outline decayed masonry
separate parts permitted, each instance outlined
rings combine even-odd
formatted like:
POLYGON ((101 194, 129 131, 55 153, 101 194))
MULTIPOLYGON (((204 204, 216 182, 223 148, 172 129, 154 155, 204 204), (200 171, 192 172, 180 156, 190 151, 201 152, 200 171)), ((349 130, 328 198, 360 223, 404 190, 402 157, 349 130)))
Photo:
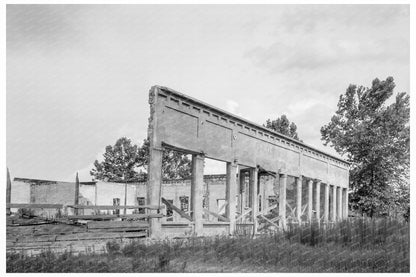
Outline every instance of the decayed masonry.
MULTIPOLYGON (((348 212, 348 199, 349 165, 346 161, 325 153, 312 147, 200 101, 165 87, 155 86, 150 89, 149 97, 150 113, 148 132, 150 143, 150 157, 147 196, 148 205, 161 205, 162 155, 165 148, 175 149, 192 155, 191 207, 188 226, 183 230, 191 228, 192 233, 199 235, 225 232, 233 234, 239 224, 250 224, 256 233, 259 217, 281 228, 285 228, 288 217, 299 222, 304 218, 321 222, 334 221, 346 217, 348 212), (212 224, 204 219, 203 213, 210 213, 203 206, 203 177, 204 157, 227 162, 226 183, 226 216, 215 215, 221 219, 221 224, 212 224), (272 206, 260 205, 264 200, 259 197, 260 184, 259 180, 263 174, 274 178, 274 186, 278 188, 276 205, 272 206), (277 207, 280 216, 271 220, 265 218, 266 213, 277 207), (287 188, 288 180, 294 180, 295 192, 291 194, 291 200, 287 196, 287 188), (294 207, 287 206, 287 200, 294 202, 294 207)), ((151 218, 150 235, 155 238, 162 237, 164 232, 160 218, 151 218)))

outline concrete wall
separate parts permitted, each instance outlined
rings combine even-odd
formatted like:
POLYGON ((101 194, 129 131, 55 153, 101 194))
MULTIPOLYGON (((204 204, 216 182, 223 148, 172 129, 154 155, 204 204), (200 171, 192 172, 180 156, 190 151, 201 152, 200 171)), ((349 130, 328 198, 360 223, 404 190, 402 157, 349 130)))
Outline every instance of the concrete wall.
MULTIPOLYGON (((43 203, 72 205, 74 202, 75 184, 71 182, 38 181, 34 182, 16 180, 12 182, 12 203, 43 203)), ((124 205, 125 193, 125 183, 119 183, 96 181, 96 183, 80 184, 80 197, 79 204, 84 205, 113 205, 113 198, 120 198, 120 205, 124 205)), ((204 175, 204 195, 207 209, 218 214, 225 214, 225 209, 219 210, 224 203, 226 196, 226 176, 223 174, 219 175, 204 175)), ((167 200, 172 202, 176 207, 181 208, 180 197, 188 197, 188 211, 191 210, 191 179, 181 179, 179 180, 164 180, 161 189, 161 196, 167 200)), ((259 182, 258 201, 258 205, 263 209, 268 208, 274 198, 278 205, 279 197, 279 182, 275 182, 275 178, 269 175, 260 175, 259 182)), ((127 205, 138 205, 137 198, 141 197, 146 199, 147 193, 146 183, 127 183, 127 205)), ((296 178, 288 176, 286 189, 287 203, 292 209, 296 207, 296 178)), ((182 218, 178 213, 174 212, 172 218, 163 218, 161 223, 189 223, 188 219, 182 218)), ((308 191, 307 178, 302 178, 302 206, 308 204, 308 191)), ((324 212, 324 198, 325 184, 321 182, 320 196, 321 216, 324 212)), ((203 220, 206 222, 218 222, 218 218, 211 215, 204 214, 203 220)), ((52 216, 56 213, 56 210, 40 210, 37 214, 52 216)), ((332 212, 332 188, 329 192, 330 203, 329 207, 330 211, 330 219, 332 212)), ((314 182, 313 197, 313 209, 315 209, 315 188, 316 184, 314 182)), ((94 210, 85 210, 79 214, 92 214, 94 210)), ((224 226, 209 226, 211 228, 224 230, 224 226)), ((113 214, 112 210, 108 211, 102 210, 101 214, 113 214)), ((237 210, 241 212, 241 203, 236 202, 237 210)), ((307 209, 301 218, 307 221, 307 209)), ((137 210, 127 209, 128 214, 138 212, 137 210)), ((72 209, 66 209, 65 214, 73 214, 72 209)), ((180 227, 165 227, 169 230, 176 230, 180 227)), ((292 215, 289 208, 286 208, 286 215, 292 215)), ((168 213, 166 207, 161 211, 165 215, 168 213)), ((123 214, 124 210, 119 212, 123 214)), ((236 193, 240 193, 239 189, 236 193)), ((185 230, 187 227, 181 228, 185 230)))
POLYGON ((199 153, 203 152, 205 157, 227 162, 238 161, 238 164, 254 168, 258 165, 269 171, 282 173, 296 177, 301 175, 311 178, 317 178, 326 183, 331 183, 344 188, 348 188, 348 163, 342 160, 303 143, 277 133, 257 124, 253 123, 180 93, 165 87, 153 86, 150 92, 149 100, 151 113, 149 124, 149 136, 153 147, 160 148, 163 144, 190 152, 199 153))
MULTIPOLYGON (((27 182, 19 181, 12 181, 12 203, 32 203, 74 205, 75 184, 73 182, 37 181, 30 182, 30 178, 27 182)), ((125 183, 106 182, 98 181, 94 184, 80 184, 80 194, 79 205, 113 205, 113 198, 120 198, 120 205, 124 205, 125 193, 125 183)), ((226 178, 224 174, 218 175, 204 175, 204 197, 206 197, 206 208, 214 213, 224 214, 225 210, 223 206, 226 196, 226 178)), ((188 197, 189 211, 191 210, 191 179, 181 179, 179 180, 165 180, 162 185, 161 196, 167 200, 171 200, 176 207, 181 208, 180 197, 188 197)), ((146 198, 146 183, 127 183, 127 205, 138 205, 137 198, 142 197, 146 198)), ((262 189, 258 192, 261 196, 263 209, 268 207, 268 200, 270 195, 275 195, 276 188, 274 188, 273 178, 269 176, 262 176, 260 179, 262 189)), ((171 220, 163 218, 162 222, 176 222, 188 223, 188 220, 180 217, 175 211, 171 220)), ((204 215, 204 221, 218 222, 217 218, 211 215, 204 215)), ((86 210, 79 214, 92 214, 93 210, 86 210)), ((52 215, 57 212, 51 209, 47 214, 52 215)), ((114 212, 101 210, 101 214, 112 213, 114 212)), ((67 209, 66 214, 73 214, 72 209, 67 209)), ((133 209, 127 209, 128 214, 135 212, 133 209)), ((45 215, 44 210, 37 213, 45 215)), ((166 215, 166 208, 161 211, 166 215)), ((289 191, 292 186, 288 185, 289 191)), ((121 209, 120 213, 125 212, 121 209)))
POLYGON ((12 181, 11 190, 11 203, 30 203, 30 184, 26 182, 20 181, 12 181))

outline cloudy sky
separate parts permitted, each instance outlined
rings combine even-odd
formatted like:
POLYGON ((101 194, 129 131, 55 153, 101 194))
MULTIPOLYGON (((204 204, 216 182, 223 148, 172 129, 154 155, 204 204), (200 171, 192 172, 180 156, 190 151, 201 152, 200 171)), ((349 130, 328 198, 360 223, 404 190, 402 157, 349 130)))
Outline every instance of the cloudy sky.
MULTIPOLYGON (((106 145, 113 144, 120 136, 127 136, 140 145, 146 136, 149 109, 147 101, 149 88, 155 84, 169 87, 260 124, 284 114, 297 124, 299 136, 306 143, 333 154, 333 149, 324 148, 320 139, 320 127, 327 123, 336 109, 339 96, 350 83, 369 86, 374 78, 384 79, 392 75, 396 82, 396 92, 409 90, 409 7, 405 5, 235 5, 201 6, 136 5, 7 5, 7 130, 7 164, 13 177, 22 177, 57 180, 73 180, 76 171, 80 171, 81 180, 90 180, 89 171, 94 160, 101 157, 106 145)), ((208 166, 207 173, 214 171, 215 166, 208 166)))

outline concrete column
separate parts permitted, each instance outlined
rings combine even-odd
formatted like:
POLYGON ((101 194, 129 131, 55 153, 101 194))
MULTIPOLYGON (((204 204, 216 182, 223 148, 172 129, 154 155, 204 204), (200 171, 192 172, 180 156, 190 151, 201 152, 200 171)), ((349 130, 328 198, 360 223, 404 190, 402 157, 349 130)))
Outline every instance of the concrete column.
POLYGON ((343 208, 344 206, 343 213, 343 218, 346 219, 348 218, 348 188, 344 188, 343 191, 343 208))
POLYGON ((313 214, 312 212, 313 198, 313 180, 309 179, 308 182, 308 215, 308 219, 311 223, 313 214))
POLYGON ((338 220, 342 220, 342 206, 343 208, 342 203, 342 189, 343 188, 339 187, 337 189, 337 207, 338 205, 337 212, 338 212, 337 216, 338 220))
POLYGON ((230 226, 229 231, 231 235, 234 234, 235 229, 236 217, 236 202, 237 188, 238 186, 236 174, 237 168, 237 163, 233 162, 233 163, 229 162, 228 161, 226 171, 227 169, 226 176, 226 200, 228 203, 226 211, 226 214, 230 221, 230 226))
POLYGON ((318 223, 320 222, 320 193, 321 181, 319 180, 316 181, 316 185, 315 206, 315 217, 318 223))
POLYGON ((97 188, 98 190, 97 185, 96 183, 94 187, 95 188, 94 193, 94 205, 98 205, 98 198, 97 197, 98 195, 97 188))
POLYGON ((324 192, 324 221, 326 224, 329 220, 329 184, 326 183, 324 186, 325 191, 324 192))
POLYGON ((296 178, 296 196, 297 194, 296 201, 296 216, 298 220, 299 223, 301 223, 302 207, 302 176, 300 176, 296 178))
POLYGON ((202 155, 197 155, 193 154, 192 157, 192 168, 191 191, 191 195, 192 215, 194 226, 194 233, 197 235, 201 235, 203 231, 203 184, 204 186, 203 180, 204 158, 202 155))
MULTIPOLYGON (((76 173, 75 188, 74 205, 78 205, 79 203, 79 192, 80 186, 79 181, 78 172, 76 173)), ((80 209, 76 208, 74 210, 75 215, 78 215, 79 214, 79 210, 80 209)))
MULTIPOLYGON (((11 182, 9 170, 7 167, 7 177, 6 197, 6 205, 11 203, 11 182)), ((6 214, 9 215, 11 214, 11 209, 7 207, 6 208, 6 214)))
POLYGON ((332 187, 333 192, 332 203, 332 210, 331 219, 334 223, 336 221, 337 211, 337 188, 334 184, 332 187))
MULTIPOLYGON (((162 172, 162 162, 163 150, 149 147, 149 163, 148 170, 147 193, 147 198, 146 200, 147 204, 152 205, 161 206, 161 194, 162 172)), ((150 236, 153 238, 161 238, 161 218, 149 218, 150 226, 150 236)), ((148 210, 149 213, 158 213, 161 211, 152 210, 148 210)))
POLYGON ((279 196, 279 215, 281 218, 280 223, 280 227, 284 229, 286 229, 286 195, 287 179, 287 175, 285 174, 281 174, 280 177, 279 196))
POLYGON ((245 196, 247 192, 245 190, 245 183, 246 171, 244 170, 240 170, 239 173, 240 192, 240 212, 243 213, 246 206, 245 200, 246 196, 245 196))
MULTIPOLYGON (((127 182, 125 182, 124 193, 124 206, 127 206, 127 191, 128 187, 127 182)), ((127 213, 127 209, 125 207, 124 209, 124 215, 128 214, 127 213)), ((123 179, 124 181, 124 176, 123 179)))
POLYGON ((249 172, 250 180, 250 194, 252 213, 252 218, 254 233, 257 233, 257 224, 258 204, 257 191, 258 173, 258 169, 256 168, 250 168, 249 172))

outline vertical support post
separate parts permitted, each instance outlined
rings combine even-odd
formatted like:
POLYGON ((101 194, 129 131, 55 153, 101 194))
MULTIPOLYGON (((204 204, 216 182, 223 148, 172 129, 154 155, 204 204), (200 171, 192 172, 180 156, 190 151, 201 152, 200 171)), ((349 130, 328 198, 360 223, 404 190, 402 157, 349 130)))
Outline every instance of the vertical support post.
POLYGON ((344 188, 343 191, 343 207, 344 205, 343 214, 343 218, 346 219, 348 218, 348 188, 344 188))
POLYGON ((237 168, 237 164, 234 160, 234 162, 228 162, 227 164, 226 175, 226 200, 228 204, 227 206, 226 213, 227 216, 230 221, 230 225, 229 232, 230 235, 234 234, 236 221, 236 202, 237 188, 238 186, 236 174, 237 168))
MULTIPOLYGON (((163 150, 149 147, 149 163, 148 170, 147 193, 147 203, 150 205, 154 205, 161 206, 161 195, 162 173, 162 162, 163 150)), ((161 218, 149 218, 150 226, 150 236, 157 239, 161 237, 161 218)), ((150 213, 155 213, 155 210, 149 210, 150 213)), ((161 212, 157 209, 157 213, 161 212)))
MULTIPOLYGON (((79 190, 80 186, 79 182, 78 171, 76 174, 75 186, 75 190, 74 203, 75 206, 79 204, 79 190)), ((78 208, 75 208, 74 210, 74 214, 77 215, 79 214, 79 212, 78 208)))
POLYGON ((324 186, 325 189, 324 194, 324 221, 326 224, 329 220, 329 184, 325 183, 324 186))
POLYGON ((94 188, 95 186, 94 195, 95 193, 94 198, 94 205, 98 205, 97 200, 98 202, 97 196, 98 198, 98 193, 97 189, 98 191, 97 183, 95 183, 95 184, 94 188))
MULTIPOLYGON (((125 182, 125 189, 124 198, 125 196, 124 201, 124 206, 126 206, 127 206, 127 182, 125 182)), ((127 211, 126 207, 124 209, 124 215, 128 214, 127 213, 127 211)))
POLYGON ((334 184, 332 187, 333 192, 332 201, 332 215, 331 213, 332 217, 331 219, 334 223, 336 221, 337 211, 337 188, 334 184))
POLYGON ((316 185, 315 206, 315 218, 319 225, 320 222, 320 193, 321 181, 319 180, 316 181, 316 185))
MULTIPOLYGON (((6 206, 10 204, 11 202, 11 183, 9 170, 7 167, 7 176, 6 193, 6 206)), ((11 214, 11 211, 10 207, 6 207, 6 214, 9 215, 11 214)))
POLYGON ((312 212, 313 196, 313 180, 309 179, 308 182, 308 219, 311 223, 313 214, 312 212))
POLYGON ((265 208, 264 203, 264 184, 265 183, 261 182, 261 178, 262 179, 260 175, 258 178, 258 185, 259 183, 258 190, 259 188, 258 195, 258 201, 259 207, 258 211, 262 213, 265 208))
POLYGON ((287 174, 281 174, 280 177, 279 196, 279 215, 281 219, 280 222, 280 227, 284 229, 286 229, 286 196, 287 178, 287 174))
POLYGON ((296 178, 296 191, 297 195, 296 200, 296 214, 299 224, 301 223, 302 209, 302 176, 300 176, 296 178))
POLYGON ((249 172, 250 184, 250 198, 252 213, 251 211, 253 226, 254 233, 257 233, 257 224, 258 204, 257 189, 258 175, 258 171, 257 167, 255 168, 250 168, 249 172))
POLYGON ((338 197, 337 201, 338 209, 337 207, 338 214, 337 216, 338 220, 342 220, 342 189, 343 188, 339 187, 337 189, 337 199, 338 197))
POLYGON ((239 171, 239 176, 240 192, 239 190, 240 198, 240 213, 243 213, 244 211, 245 206, 246 208, 245 199, 246 198, 245 195, 246 194, 245 187, 245 183, 246 171, 242 170, 239 171))
MULTIPOLYGON (((149 150, 148 178, 147 183, 147 198, 146 200, 148 205, 155 205, 159 206, 159 210, 148 210, 148 213, 160 213, 161 199, 162 173, 162 162, 163 150, 161 146, 161 143, 158 132, 158 114, 155 109, 158 105, 158 93, 159 87, 153 86, 149 92, 149 98, 148 102, 150 106, 150 114, 148 128, 149 150)), ((161 238, 161 218, 149 218, 150 227, 149 230, 149 235, 153 238, 157 239, 161 238)))
POLYGON ((203 231, 203 177, 204 159, 204 155, 200 155, 192 154, 192 168, 191 191, 191 198, 192 212, 193 210, 192 216, 194 224, 194 233, 197 235, 201 235, 203 231))

